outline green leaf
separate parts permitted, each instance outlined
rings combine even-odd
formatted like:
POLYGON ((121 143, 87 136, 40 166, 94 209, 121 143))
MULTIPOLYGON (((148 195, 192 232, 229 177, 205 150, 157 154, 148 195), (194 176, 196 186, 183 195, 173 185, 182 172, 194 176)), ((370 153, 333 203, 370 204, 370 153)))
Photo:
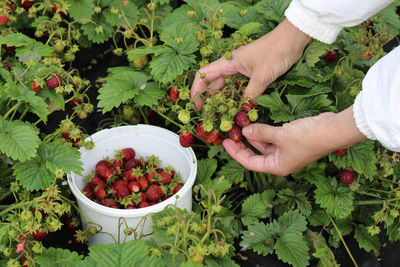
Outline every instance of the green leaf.
POLYGON ((330 224, 330 220, 328 216, 324 210, 320 209, 315 209, 317 210, 313 210, 311 214, 308 218, 308 221, 311 226, 325 226, 330 224))
POLYGON ((244 225, 249 226, 247 225, 253 224, 259 220, 261 218, 265 218, 269 216, 272 210, 268 208, 264 203, 262 199, 262 195, 258 193, 250 195, 248 198, 247 197, 244 201, 242 205, 241 215, 241 219, 244 225))
POLYGON ((82 24, 84 24, 88 22, 91 18, 94 13, 94 10, 95 4, 93 0, 71 0, 67 3, 71 5, 70 6, 68 10, 69 15, 76 21, 78 21, 82 24))
POLYGON ((225 176, 231 183, 235 185, 240 183, 243 181, 246 169, 236 161, 234 160, 230 160, 223 166, 222 166, 220 171, 218 171, 217 175, 220 176, 225 176))
POLYGON ((400 240, 400 222, 399 220, 395 220, 395 221, 393 224, 389 225, 386 223, 385 226, 385 230, 386 228, 388 238, 390 242, 396 242, 400 240))
POLYGON ((248 226, 248 230, 243 232, 242 236, 242 240, 239 245, 245 250, 251 249, 255 252, 259 254, 264 256, 272 253, 275 243, 274 236, 278 231, 278 225, 275 223, 265 224, 261 222, 256 222, 253 224, 248 226))
POLYGON ((53 102, 57 104, 62 110, 65 110, 65 102, 64 98, 62 94, 58 94, 54 91, 56 90, 41 90, 37 95, 41 98, 48 99, 49 103, 53 102))
POLYGON ((251 23, 247 23, 241 26, 238 31, 242 34, 248 36, 249 36, 258 32, 259 28, 263 25, 261 23, 255 22, 249 22, 251 23))
MULTIPOLYGON (((373 17, 379 17, 383 18, 384 23, 383 24, 384 28, 387 28, 392 34, 397 35, 400 33, 400 20, 399 16, 396 11, 396 9, 399 5, 398 1, 396 1, 382 10, 373 17)), ((383 31, 382 30, 380 26, 379 28, 379 32, 383 31)))
POLYGON ((330 48, 330 45, 314 40, 306 47, 304 54, 305 60, 306 62, 309 67, 314 67, 317 62, 319 62, 321 56, 325 55, 330 48))
POLYGON ((164 18, 161 24, 161 29, 165 29, 178 22, 183 23, 185 23, 186 26, 193 25, 193 26, 198 25, 198 21, 194 19, 190 19, 187 15, 187 12, 192 9, 190 6, 186 5, 182 5, 178 8, 174 9, 174 11, 166 16, 164 18))
POLYGON ((232 184, 228 181, 226 177, 222 176, 217 178, 208 180, 204 182, 203 185, 207 192, 211 190, 214 191, 217 198, 222 196, 223 193, 227 190, 231 188, 232 184))
POLYGON ((17 121, 14 122, 5 120, 4 118, 0 116, 0 151, 12 159, 17 161, 24 162, 29 159, 36 155, 36 150, 39 146, 40 140, 38 136, 39 133, 37 129, 30 125, 17 121))
POLYGON ((292 176, 296 179, 303 179, 313 184, 317 184, 318 183, 322 180, 326 179, 325 174, 325 165, 318 163, 313 163, 308 165, 296 173, 293 173, 292 176))
MULTIPOLYGON (((109 74, 107 77, 103 79, 106 83, 103 87, 99 89, 99 93, 98 97, 99 101, 98 106, 103 108, 103 113, 111 110, 112 108, 117 107, 122 103, 126 102, 137 96, 141 93, 141 88, 145 89, 148 85, 147 83, 149 76, 143 72, 134 71, 131 67, 113 67, 115 68, 108 68, 109 74)), ((159 97, 161 93, 160 93, 155 90, 153 85, 150 86, 150 91, 147 98, 151 96, 152 93, 159 97)), ((142 91, 142 98, 149 103, 149 99, 146 99, 146 95, 142 91)))
POLYGON ((176 76, 182 74, 184 71, 189 69, 192 65, 196 63, 194 55, 178 55, 174 53, 163 53, 162 55, 153 57, 152 61, 150 63, 151 73, 156 81, 160 81, 161 83, 166 84, 174 80, 176 76))
POLYGON ((102 244, 94 245, 89 247, 89 256, 77 266, 90 266, 125 267, 133 267, 158 266, 162 267, 167 266, 165 262, 160 258, 153 256, 148 255, 149 248, 143 240, 133 240, 123 244, 108 244, 106 245, 102 244))
POLYGON ((321 233, 316 233, 309 230, 307 232, 307 236, 315 249, 315 253, 311 254, 315 257, 319 258, 319 264, 316 266, 333 267, 339 267, 339 266, 336 262, 335 256, 332 251, 328 246, 324 237, 321 233))
POLYGON ((331 107, 332 101, 329 99, 327 94, 321 94, 323 95, 318 95, 310 97, 305 98, 301 101, 295 104, 294 106, 292 102, 290 102, 294 99, 290 95, 286 95, 287 98, 289 102, 292 106, 292 112, 295 116, 295 119, 297 119, 314 116, 326 111, 331 111, 331 107))
POLYGON ((262 14, 265 19, 279 23, 285 18, 284 13, 291 1, 289 0, 265 0, 258 2, 255 6, 256 10, 261 14, 262 14))
POLYGON ((122 4, 123 0, 117 0, 106 9, 104 10, 103 14, 109 24, 113 26, 120 27, 128 28, 130 26, 134 25, 138 22, 140 17, 140 13, 139 8, 135 5, 134 1, 128 1, 128 2, 127 6, 122 4), (112 7, 116 7, 118 9, 119 13, 120 14, 114 14, 110 11, 112 7))
POLYGON ((84 33, 92 43, 102 43, 106 41, 111 37, 114 32, 114 31, 113 27, 109 24, 107 22, 104 16, 97 15, 95 14, 92 19, 94 23, 90 22, 85 24, 81 27, 84 33), (99 27, 102 27, 100 31, 99 27))
POLYGON ((378 161, 374 152, 375 141, 370 140, 366 140, 356 144, 347 149, 347 153, 340 157, 333 153, 329 154, 329 159, 333 162, 336 167, 341 168, 346 168, 350 167, 357 172, 363 174, 367 178, 372 181, 375 176, 377 172, 376 164, 378 161))
POLYGON ((32 191, 46 188, 52 183, 55 178, 55 173, 57 170, 61 170, 65 173, 75 172, 76 173, 80 173, 82 169, 82 164, 80 160, 80 155, 79 151, 72 147, 71 143, 46 143, 42 142, 39 146, 37 156, 27 162, 17 162, 13 167, 16 178, 20 181, 21 185, 27 189, 32 191))
POLYGON ((289 211, 280 216, 278 220, 280 227, 280 234, 289 233, 300 233, 306 230, 307 221, 306 220, 304 216, 299 213, 300 212, 296 210, 294 211, 289 211))
POLYGON ((380 254, 379 253, 380 247, 379 235, 371 236, 368 232, 367 227, 364 225, 357 224, 356 226, 355 224, 355 230, 354 237, 357 241, 359 245, 360 248, 362 248, 368 252, 372 250, 373 250, 376 255, 380 254))
POLYGON ((198 160, 197 164, 197 171, 196 184, 200 184, 205 182, 211 179, 217 168, 217 164, 218 164, 217 160, 216 160, 212 158, 206 158, 198 160))
POLYGON ((160 54, 173 51, 171 48, 165 46, 159 45, 158 46, 146 47, 140 47, 133 49, 127 50, 126 53, 128 57, 128 60, 133 61, 138 58, 144 56, 148 55, 153 54, 156 56, 160 55, 160 54))
POLYGON ((302 194, 297 194, 295 198, 295 201, 297 205, 298 210, 305 216, 308 217, 311 213, 312 207, 310 202, 306 196, 302 194))
POLYGON ((282 235, 276 242, 274 248, 278 258, 284 262, 289 263, 296 267, 308 266, 309 258, 308 250, 309 250, 308 246, 302 235, 298 233, 290 233, 290 232, 282 235))
POLYGON ((350 215, 354 208, 353 203, 354 197, 354 193, 350 191, 348 187, 341 184, 338 184, 336 178, 328 178, 323 180, 316 184, 317 188, 314 192, 315 194, 314 198, 316 203, 320 204, 321 207, 326 209, 329 214, 336 218, 340 219, 344 219, 350 215))
POLYGON ((59 248, 49 247, 51 248, 45 248, 41 254, 36 254, 35 259, 36 263, 40 266, 45 267, 73 267, 75 266, 82 260, 83 256, 78 254, 77 252, 59 248))
MULTIPOLYGON (((223 9, 223 17, 227 25, 232 28, 237 29, 248 23, 254 22, 258 22, 262 24, 265 29, 266 26, 267 27, 264 19, 258 14, 256 6, 251 7, 247 9, 248 12, 246 16, 242 16, 241 17, 240 12, 243 8, 241 8, 236 5, 226 5, 223 9)), ((267 30, 263 29, 263 32, 267 30)))
POLYGON ((280 97, 279 93, 278 91, 274 91, 270 94, 265 94, 257 98, 257 104, 259 105, 270 109, 271 114, 270 118, 275 122, 284 122, 291 121, 295 119, 295 117, 291 112, 289 105, 285 104, 280 97))
POLYGON ((192 28, 187 26, 187 24, 183 22, 178 22, 180 23, 175 23, 162 31, 160 39, 166 44, 170 46, 176 50, 178 54, 182 55, 186 55, 191 54, 198 50, 199 42, 195 36, 195 32, 192 28))
POLYGON ((165 93, 156 83, 152 82, 147 82, 144 86, 140 87, 139 93, 138 94, 135 98, 135 103, 139 106, 147 106, 151 107, 157 105, 159 100, 165 95, 165 93))

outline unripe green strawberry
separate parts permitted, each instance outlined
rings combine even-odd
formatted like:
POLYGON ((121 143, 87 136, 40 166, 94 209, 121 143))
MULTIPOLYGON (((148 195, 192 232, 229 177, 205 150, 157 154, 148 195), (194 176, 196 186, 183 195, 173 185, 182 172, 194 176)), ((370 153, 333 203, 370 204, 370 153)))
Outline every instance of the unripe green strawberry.
POLYGON ((208 57, 212 55, 213 51, 211 46, 204 46, 200 48, 200 54, 204 57, 208 57))
POLYGON ((143 69, 148 63, 148 61, 147 56, 142 56, 138 58, 136 58, 133 62, 134 66, 139 69, 143 69))
POLYGON ((96 227, 93 226, 89 228, 89 233, 93 235, 97 233, 97 231, 96 227))
POLYGON ((111 9, 111 13, 115 15, 119 15, 119 11, 117 7, 113 6, 111 9))
POLYGON ((96 14, 100 14, 102 10, 100 6, 96 6, 94 9, 94 13, 96 14))
POLYGON ((205 104, 203 107, 204 112, 208 113, 211 112, 212 108, 213 109, 212 105, 208 104, 205 104))
POLYGON ((222 20, 217 20, 214 25, 215 29, 217 30, 221 30, 225 25, 224 21, 222 20))
POLYGON ((181 110, 178 114, 178 118, 181 122, 185 124, 189 123, 191 118, 190 111, 186 110, 181 110))
POLYGON ((176 37, 174 41, 179 44, 183 42, 183 38, 181 37, 177 37, 177 39, 176 37))
POLYGON ((359 94, 360 90, 361 89, 357 86, 352 86, 350 89, 349 95, 354 98, 359 94))
MULTIPOLYGON (((199 64, 200 68, 204 68, 205 66, 209 65, 209 61, 205 59, 199 62, 199 64)), ((205 74, 203 73, 202 73, 203 75, 205 74)))
POLYGON ((251 109, 253 110, 250 110, 247 114, 251 122, 254 122, 258 120, 258 111, 255 109, 251 109))
POLYGON ((156 8, 156 4, 153 2, 152 2, 148 4, 147 7, 149 10, 150 11, 154 11, 156 8))
POLYGON ((215 40, 219 40, 221 39, 223 35, 222 31, 218 30, 220 31, 215 31, 211 33, 211 34, 215 40))
POLYGON ((379 36, 379 40, 381 44, 385 44, 387 43, 389 38, 388 37, 385 33, 381 33, 379 36))
POLYGON ((218 107, 218 113, 224 114, 225 113, 229 110, 227 106, 228 105, 222 104, 219 106, 218 107))
POLYGON ((225 53, 224 56, 225 58, 229 60, 232 59, 232 52, 229 51, 225 53))
POLYGON ((55 51, 60 52, 62 52, 64 50, 66 43, 65 45, 65 41, 58 39, 55 43, 54 47, 55 51))
POLYGON ((242 9, 240 12, 240 15, 244 17, 245 16, 249 13, 248 12, 246 9, 242 9))
POLYGON ((201 42, 205 40, 206 39, 206 35, 205 31, 200 31, 202 30, 196 32, 196 36, 197 40, 201 42))
POLYGON ((224 132, 227 132, 231 130, 233 125, 233 121, 230 119, 228 118, 230 117, 224 116, 226 117, 222 117, 221 120, 220 124, 219 129, 224 132))
POLYGON ((134 111, 132 107, 130 106, 124 106, 123 109, 123 119, 127 121, 131 119, 131 118, 134 114, 134 111))
POLYGON ((113 53, 118 56, 122 56, 123 55, 123 51, 122 48, 117 48, 113 50, 113 53))
POLYGON ((187 12, 187 16, 192 19, 196 17, 196 12, 194 10, 190 10, 187 12))
POLYGON ((337 78, 341 78, 342 77, 344 72, 342 68, 339 67, 335 69, 334 74, 337 78))
POLYGON ((234 117, 236 115, 237 111, 237 109, 235 108, 229 108, 228 113, 229 116, 234 117))
POLYGON ((127 30, 124 31, 123 34, 126 39, 128 39, 132 38, 132 32, 131 31, 127 29, 127 30))
POLYGON ((202 128, 203 128, 205 132, 210 132, 212 131, 214 127, 213 128, 213 124, 211 120, 204 120, 203 123, 202 128))
POLYGON ((65 61, 69 62, 73 62, 75 59, 75 57, 74 52, 73 54, 70 50, 68 51, 64 54, 64 57, 65 61))

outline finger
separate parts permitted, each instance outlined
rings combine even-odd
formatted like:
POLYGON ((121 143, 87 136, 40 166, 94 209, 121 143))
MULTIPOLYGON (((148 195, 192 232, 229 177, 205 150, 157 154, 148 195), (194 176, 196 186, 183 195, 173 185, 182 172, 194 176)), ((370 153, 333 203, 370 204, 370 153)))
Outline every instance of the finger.
POLYGON ((216 91, 222 89, 225 85, 225 79, 224 77, 220 77, 216 79, 210 86, 210 90, 212 91, 216 91))
POLYGON ((254 147, 256 150, 265 155, 271 153, 274 147, 273 144, 268 143, 264 142, 249 138, 246 138, 250 145, 254 147))
POLYGON ((279 127, 275 127, 265 124, 257 123, 253 123, 243 128, 242 131, 243 134, 246 138, 269 143, 275 143, 277 140, 276 136, 279 129, 279 127))
POLYGON ((272 157, 267 156, 263 155, 256 155, 251 149, 247 148, 244 144, 240 143, 236 143, 232 140, 226 139, 223 143, 224 146, 229 155, 247 169, 259 172, 272 173, 273 171, 271 167, 272 165, 271 163, 272 157))
POLYGON ((267 85, 263 78, 256 76, 252 76, 254 77, 250 77, 248 85, 245 90, 243 96, 246 99, 250 99, 254 100, 264 92, 267 87, 267 85))
MULTIPOLYGON (((199 94, 205 89, 206 89, 209 84, 210 83, 221 77, 226 77, 232 75, 237 72, 234 68, 233 64, 228 60, 223 57, 199 70, 196 74, 191 89, 191 97, 194 98, 199 94), (201 72, 204 77, 203 78, 199 77, 201 72)), ((196 101, 196 108, 201 109, 201 101, 196 101), (197 105, 200 104, 200 106, 197 105)))

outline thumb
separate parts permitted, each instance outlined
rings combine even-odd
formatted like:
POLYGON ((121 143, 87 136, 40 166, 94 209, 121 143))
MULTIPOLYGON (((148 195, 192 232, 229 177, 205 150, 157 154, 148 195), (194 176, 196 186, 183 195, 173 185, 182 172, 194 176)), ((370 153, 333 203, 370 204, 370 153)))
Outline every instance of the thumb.
POLYGON ((265 124, 258 123, 254 123, 247 126, 242 129, 242 133, 246 138, 269 143, 274 143, 276 140, 276 138, 279 127, 275 127, 265 124))
POLYGON ((244 93, 243 97, 247 99, 251 99, 254 100, 264 92, 267 86, 266 82, 261 78, 259 78, 256 76, 254 77, 250 77, 250 79, 248 85, 245 90, 244 93))

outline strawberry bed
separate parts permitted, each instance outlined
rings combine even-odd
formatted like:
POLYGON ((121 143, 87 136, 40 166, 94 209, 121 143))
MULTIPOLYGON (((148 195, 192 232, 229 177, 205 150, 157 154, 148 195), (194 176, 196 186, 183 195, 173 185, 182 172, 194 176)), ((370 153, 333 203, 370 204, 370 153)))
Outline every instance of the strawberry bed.
MULTIPOLYGON (((0 239, 3 266, 136 266, 140 263, 149 266, 322 266, 370 266, 396 266, 395 256, 400 246, 399 194, 400 160, 399 155, 386 150, 379 143, 369 140, 331 154, 287 177, 280 177, 246 170, 226 153, 220 142, 226 138, 246 142, 239 128, 254 121, 276 125, 328 111, 338 112, 350 106, 361 89, 361 82, 369 67, 396 45, 400 27, 395 3, 360 25, 343 30, 333 46, 314 41, 309 44, 299 62, 270 86, 257 100, 257 105, 241 97, 247 82, 247 77, 237 75, 227 78, 225 88, 219 92, 207 91, 202 95, 203 111, 196 110, 194 101, 189 97, 191 84, 198 69, 223 56, 229 59, 233 50, 258 38, 270 31, 283 19, 289 0, 231 1, 171 1, 83 0, 4 1, 0 4, 1 55, 0 84, 0 212, 1 216, 0 239), (100 229, 86 226, 80 218, 76 202, 66 182, 66 173, 83 171, 78 148, 94 146, 86 137, 102 129, 139 123, 156 125, 180 134, 181 144, 194 150, 198 160, 197 178, 193 190, 193 212, 170 207, 153 216, 153 239, 130 241, 126 243, 88 246, 87 241, 100 229)), ((111 189, 107 196, 122 200, 127 197, 116 189, 111 189)), ((123 234, 132 235, 134 224, 123 234)), ((148 175, 153 169, 140 170, 148 175)), ((163 180, 161 173, 156 178, 163 180)))

